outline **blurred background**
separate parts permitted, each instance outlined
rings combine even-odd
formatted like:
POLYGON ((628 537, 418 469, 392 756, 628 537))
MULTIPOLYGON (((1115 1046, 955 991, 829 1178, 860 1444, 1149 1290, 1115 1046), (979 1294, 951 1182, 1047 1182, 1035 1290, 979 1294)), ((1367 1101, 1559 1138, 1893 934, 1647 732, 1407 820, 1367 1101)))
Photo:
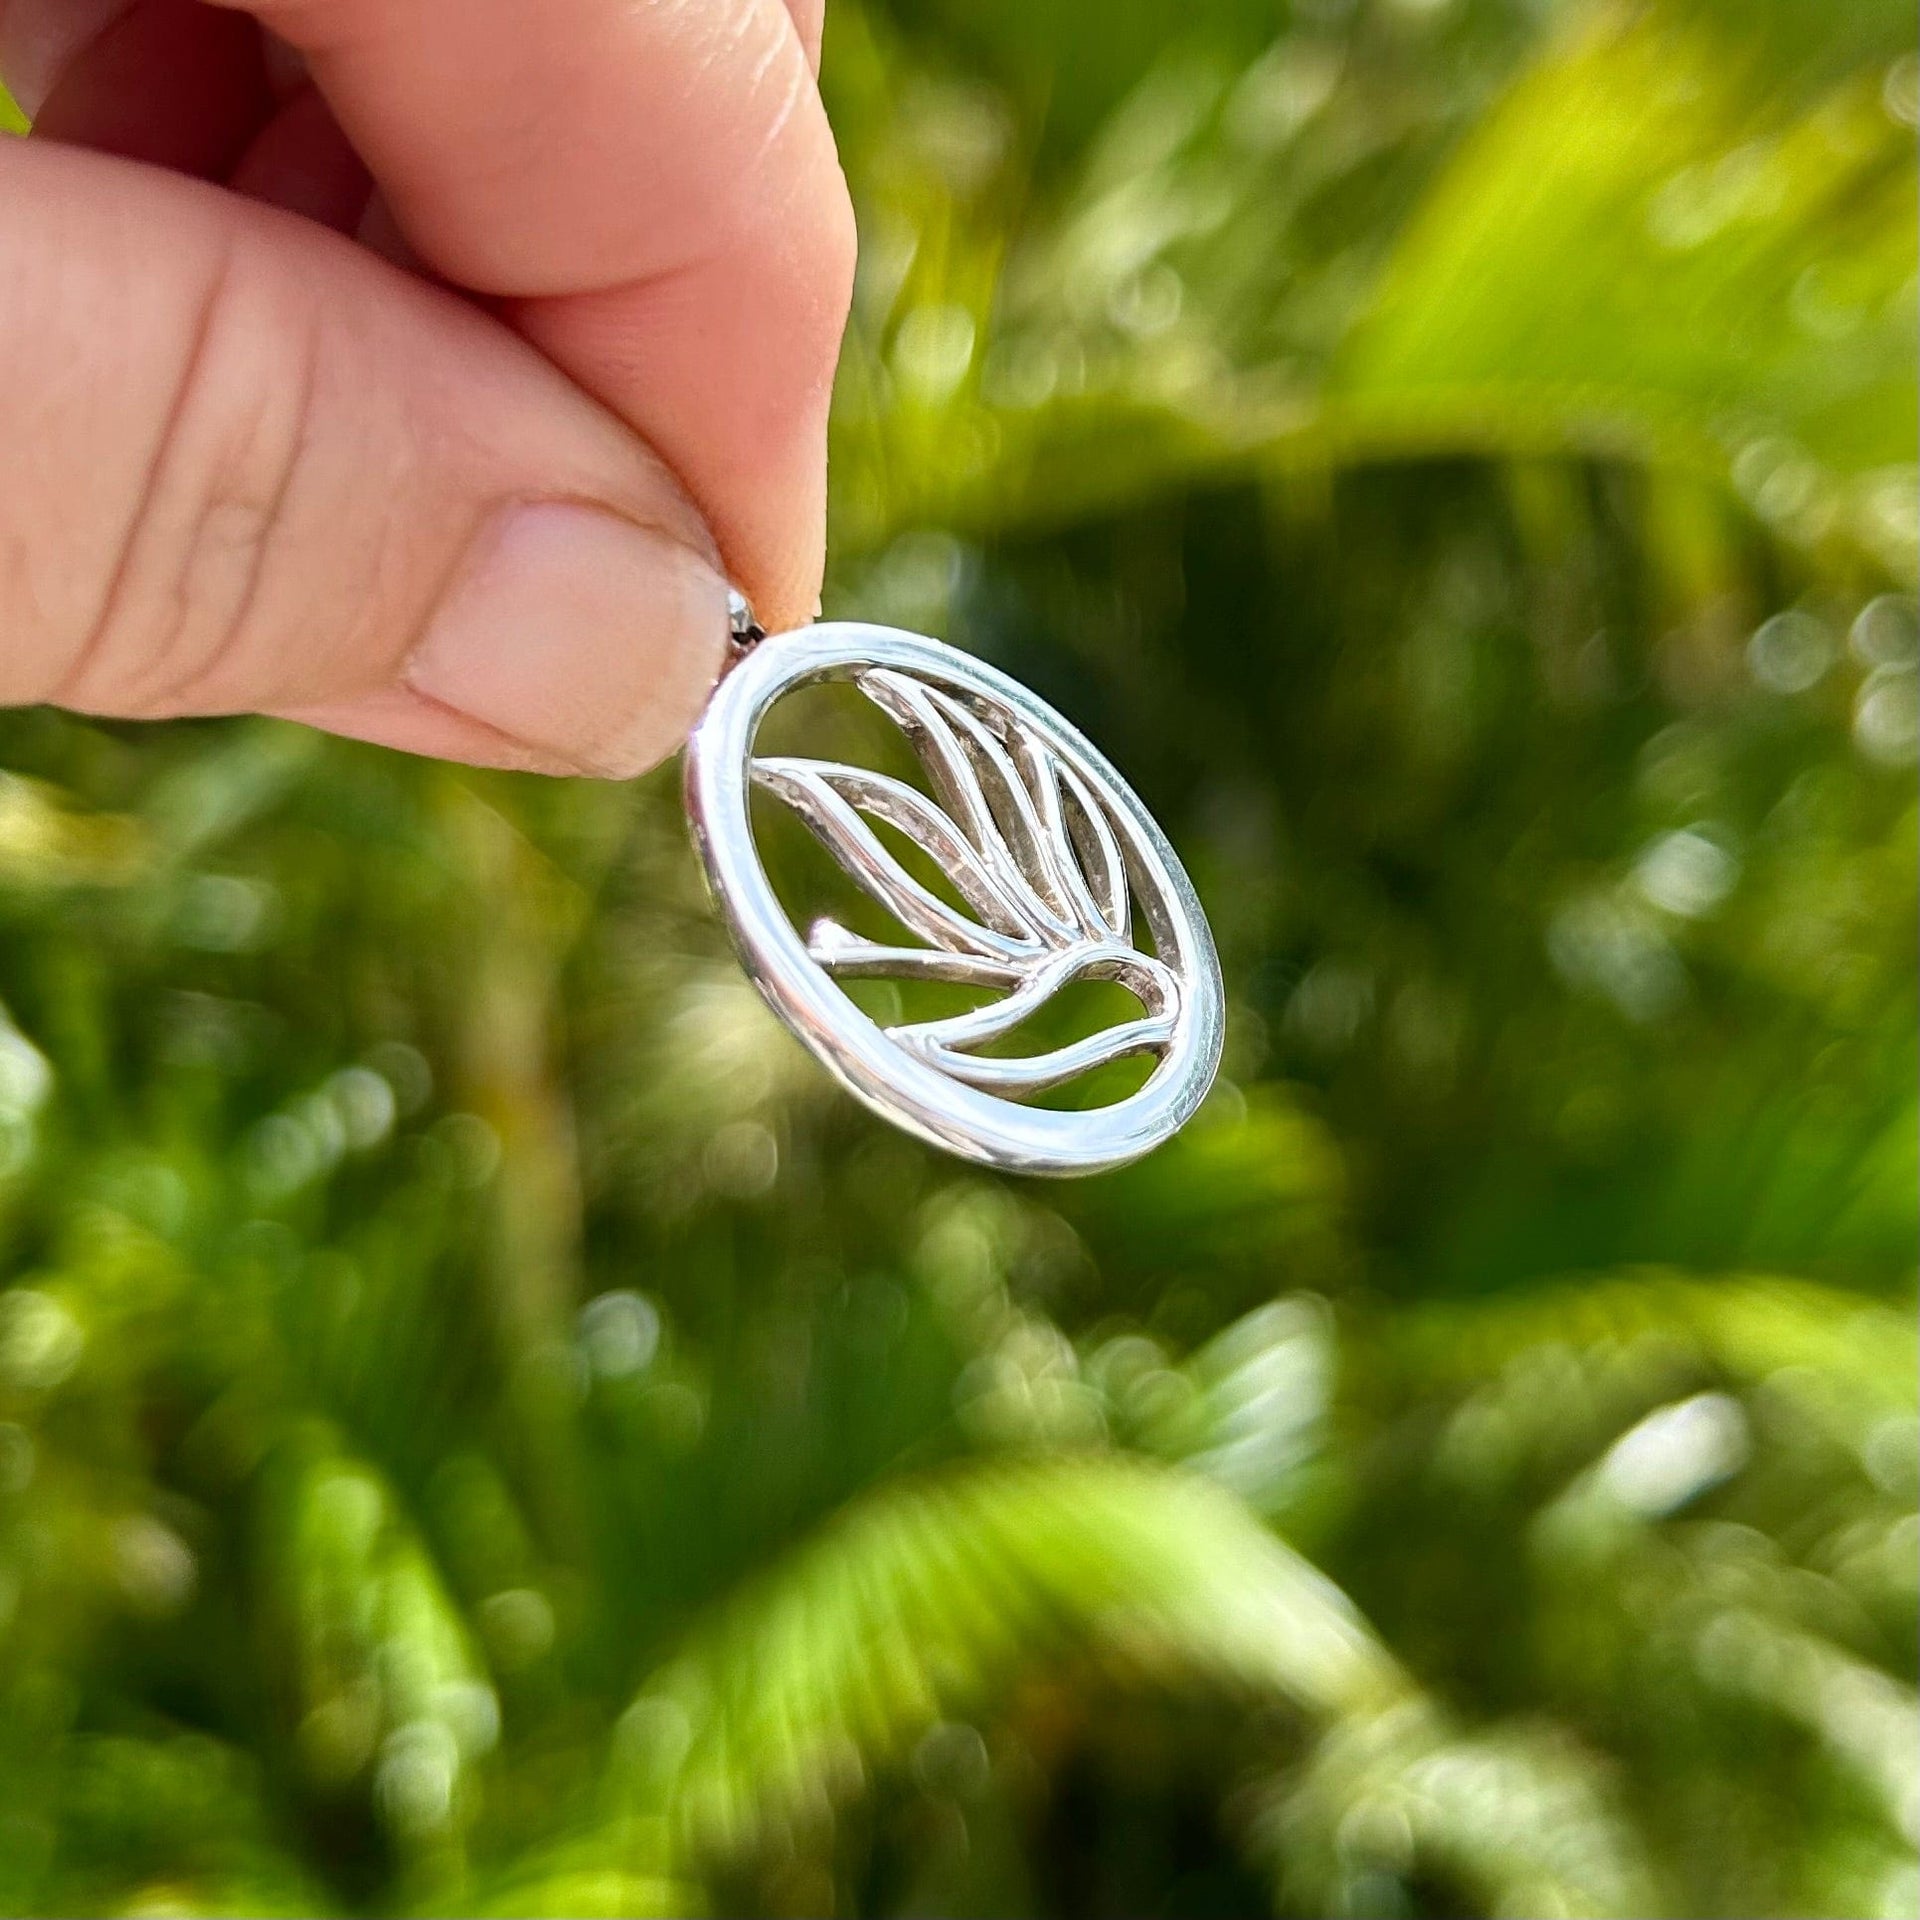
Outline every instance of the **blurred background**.
POLYGON ((834 0, 824 82, 859 209, 864 259, 839 391, 830 611, 939 632, 1020 674, 1098 739, 1173 833, 1214 919, 1232 1001, 1224 1078, 1188 1132, 1130 1171, 1059 1186, 993 1178, 921 1150, 841 1097, 758 1006, 701 894, 670 768, 631 788, 430 766, 276 723, 113 727, 40 712, 0 714, 0 1909, 13 1914, 624 1914, 1206 1916, 1909 1915, 1920 1898, 1915 1355, 1915 129, 1920 85, 1909 6, 1820 0, 834 0))

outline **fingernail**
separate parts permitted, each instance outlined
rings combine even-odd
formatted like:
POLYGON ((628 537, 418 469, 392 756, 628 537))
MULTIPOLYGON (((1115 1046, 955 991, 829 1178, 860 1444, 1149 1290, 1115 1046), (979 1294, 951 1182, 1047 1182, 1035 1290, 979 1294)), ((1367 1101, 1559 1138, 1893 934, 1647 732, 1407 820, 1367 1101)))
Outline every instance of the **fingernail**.
POLYGON ((404 673, 413 690, 590 773, 623 779, 643 771, 674 751, 696 719, 720 671, 728 629, 726 583, 705 558, 675 539, 593 506, 540 501, 510 507, 484 527, 404 673))

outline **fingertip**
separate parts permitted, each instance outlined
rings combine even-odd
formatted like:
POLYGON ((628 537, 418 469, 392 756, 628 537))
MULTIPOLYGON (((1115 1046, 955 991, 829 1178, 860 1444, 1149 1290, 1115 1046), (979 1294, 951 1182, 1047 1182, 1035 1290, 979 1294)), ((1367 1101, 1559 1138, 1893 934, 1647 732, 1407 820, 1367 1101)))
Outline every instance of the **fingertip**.
POLYGON ((276 708, 273 716, 340 736, 428 758, 442 759, 485 768, 572 776, 581 770, 563 755, 541 751, 406 687, 396 685, 346 700, 276 708))
POLYGON ((805 52, 810 67, 817 77, 821 61, 825 8, 825 0, 786 0, 786 7, 798 38, 805 52))
POLYGON ((542 500, 510 507, 485 527, 404 670, 404 683, 414 693, 586 773, 625 779, 645 771, 676 749, 698 716, 723 664, 728 627, 726 582, 708 557, 659 529, 635 524, 597 506, 542 500))

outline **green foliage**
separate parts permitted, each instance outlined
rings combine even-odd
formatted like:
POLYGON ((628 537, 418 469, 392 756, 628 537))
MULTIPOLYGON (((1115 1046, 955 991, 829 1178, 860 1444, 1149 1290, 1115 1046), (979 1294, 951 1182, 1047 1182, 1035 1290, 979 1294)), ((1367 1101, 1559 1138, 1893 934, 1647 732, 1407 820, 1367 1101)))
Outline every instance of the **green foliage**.
POLYGON ((698 889, 670 774, 624 789, 435 768, 268 722, 115 728, 37 711, 0 724, 0 1912, 1163 1912, 1376 1915, 1908 1912, 1916 1875, 1915 1019, 1914 60, 1910 20, 1884 7, 1506 4, 1088 9, 1046 4, 835 10, 825 79, 862 219, 863 263, 837 418, 832 610, 943 631, 1031 679, 1107 744, 1181 843, 1219 931, 1232 1002, 1225 1081, 1192 1129, 1135 1169, 1045 1189, 968 1173, 869 1123, 791 1048, 738 976, 698 889))
POLYGON ((1434 445, 1466 445, 1622 448, 1734 470, 1741 490, 1761 513, 1812 540, 1848 536, 1901 557, 1913 533, 1897 469, 1909 454, 1912 172, 1909 132, 1885 110, 1881 72, 1856 68, 1806 100, 1786 101, 1759 83, 1770 53, 1763 43, 1730 56, 1724 33, 1704 21, 1655 13, 1608 18, 1521 83, 1468 141, 1408 232, 1338 383, 1347 406, 1434 445))

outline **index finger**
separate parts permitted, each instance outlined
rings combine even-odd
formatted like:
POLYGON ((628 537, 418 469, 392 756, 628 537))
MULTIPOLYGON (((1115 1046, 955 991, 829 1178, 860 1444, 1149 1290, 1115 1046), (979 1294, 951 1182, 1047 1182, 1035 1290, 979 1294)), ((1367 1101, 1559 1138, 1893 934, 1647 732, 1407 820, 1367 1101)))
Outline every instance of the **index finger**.
POLYGON ((727 565, 770 627, 794 624, 812 614, 824 555, 826 412, 851 283, 854 237, 849 202, 801 33, 781 0, 243 0, 246 8, 299 49, 419 257, 456 284, 502 299, 505 315, 581 385, 626 419, 673 468, 705 514, 727 565))

